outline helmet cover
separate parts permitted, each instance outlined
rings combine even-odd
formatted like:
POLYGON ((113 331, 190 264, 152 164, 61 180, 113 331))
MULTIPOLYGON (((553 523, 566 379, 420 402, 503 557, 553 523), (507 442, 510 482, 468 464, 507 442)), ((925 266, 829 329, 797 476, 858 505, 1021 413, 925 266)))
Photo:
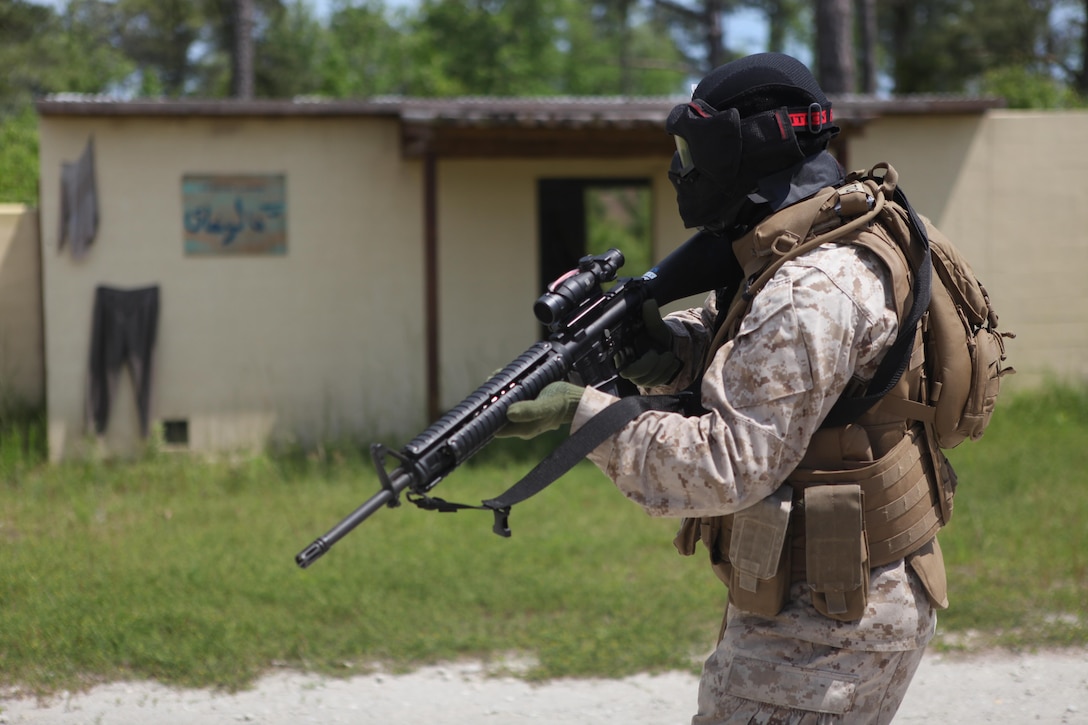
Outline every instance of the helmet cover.
POLYGON ((741 58, 716 68, 697 85, 691 102, 674 107, 665 124, 667 131, 677 139, 677 150, 668 173, 676 191, 679 211, 687 227, 719 228, 731 225, 745 198, 764 176, 789 168, 824 149, 839 129, 831 123, 831 104, 804 63, 782 53, 762 53, 741 58))

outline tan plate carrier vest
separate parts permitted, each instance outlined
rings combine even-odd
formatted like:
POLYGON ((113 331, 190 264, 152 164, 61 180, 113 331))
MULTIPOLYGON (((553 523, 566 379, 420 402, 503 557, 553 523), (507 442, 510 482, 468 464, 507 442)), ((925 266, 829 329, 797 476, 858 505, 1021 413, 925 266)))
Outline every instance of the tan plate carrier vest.
MULTIPOLYGON (((685 520, 674 542, 681 554, 692 555, 699 540, 707 547, 715 574, 728 586, 731 606, 772 617, 787 603, 793 583, 806 582, 817 611, 836 620, 855 621, 865 613, 870 570, 905 558, 924 585, 933 606, 947 608, 945 569, 935 533, 951 518, 955 473, 922 424, 908 420, 881 402, 852 424, 817 430, 802 461, 775 494, 749 508, 731 515, 685 520)), ((899 321, 905 320, 912 303, 913 266, 920 262, 918 244, 912 245, 905 209, 889 200, 897 177, 893 169, 887 166, 883 180, 852 174, 842 187, 822 189, 817 195, 774 214, 732 245, 750 283, 736 297, 707 354, 707 362, 737 330, 754 297, 785 261, 828 242, 855 244, 873 252, 889 271, 899 321)), ((918 329, 909 367, 887 397, 918 401, 924 377, 924 318, 918 329)), ((847 392, 860 392, 860 381, 847 392)))

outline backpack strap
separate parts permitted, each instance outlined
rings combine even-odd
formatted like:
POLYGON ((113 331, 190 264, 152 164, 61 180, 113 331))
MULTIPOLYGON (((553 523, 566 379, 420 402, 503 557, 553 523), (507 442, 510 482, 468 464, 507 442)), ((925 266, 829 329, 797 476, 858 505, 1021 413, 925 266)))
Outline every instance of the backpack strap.
POLYGON ((860 180, 853 178, 850 183, 790 207, 786 211, 794 210, 786 229, 774 229, 763 241, 767 248, 746 248, 747 238, 734 242, 734 250, 748 277, 740 294, 736 296, 725 315, 719 314, 720 324, 716 324, 716 331, 706 350, 703 368, 707 368, 712 358, 750 307, 753 300, 786 262, 818 247, 867 226, 883 211, 886 202, 884 186, 869 179, 860 180), (842 206, 859 207, 847 220, 839 215, 842 206), (764 265, 761 260, 771 254, 775 256, 774 261, 764 265), (844 203, 847 197, 853 197, 854 204, 844 203), (843 195, 848 188, 851 192, 843 195))
POLYGON ((882 167, 886 170, 882 186, 892 188, 892 199, 907 212, 912 240, 921 246, 922 258, 917 270, 913 291, 913 303, 907 319, 900 327, 896 340, 886 353, 865 392, 860 396, 842 396, 835 404, 820 427, 839 427, 855 421, 891 391, 909 365, 918 324, 931 302, 932 266, 929 240, 924 225, 900 188, 895 184, 897 176, 892 168, 886 164, 875 166, 873 172, 882 167))

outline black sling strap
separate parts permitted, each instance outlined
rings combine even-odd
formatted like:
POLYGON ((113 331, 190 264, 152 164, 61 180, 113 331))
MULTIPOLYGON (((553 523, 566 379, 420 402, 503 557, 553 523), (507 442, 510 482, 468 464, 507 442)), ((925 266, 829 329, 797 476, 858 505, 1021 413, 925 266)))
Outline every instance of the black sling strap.
POLYGON ((510 536, 508 521, 511 507, 535 495, 567 472, 614 433, 642 413, 651 410, 677 412, 686 411, 695 396, 686 392, 678 395, 632 396, 623 398, 610 405, 592 418, 575 433, 566 439, 518 482, 498 497, 484 501, 484 506, 495 511, 494 533, 506 537, 510 536))
POLYGON ((695 395, 689 390, 676 395, 641 396, 635 395, 622 398, 607 407, 588 421, 576 432, 567 438, 515 484, 497 497, 483 501, 481 506, 452 503, 436 497, 408 494, 409 500, 420 508, 444 512, 454 512, 466 509, 494 511, 493 532, 504 537, 510 537, 509 518, 512 507, 537 494, 566 473, 614 433, 642 413, 651 410, 682 412, 691 415, 701 413, 695 395))

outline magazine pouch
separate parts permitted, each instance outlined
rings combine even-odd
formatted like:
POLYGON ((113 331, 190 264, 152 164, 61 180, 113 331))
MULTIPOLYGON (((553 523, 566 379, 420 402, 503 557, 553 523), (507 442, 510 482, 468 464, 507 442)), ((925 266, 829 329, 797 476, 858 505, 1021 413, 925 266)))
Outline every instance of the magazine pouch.
POLYGON ((863 499, 860 486, 855 484, 829 484, 804 489, 807 581, 812 591, 813 605, 821 614, 840 621, 857 621, 864 614, 867 603, 869 576, 868 554, 863 525, 863 499))
POLYGON ((789 547, 785 545, 791 515, 793 488, 784 484, 772 495, 734 515, 728 555, 731 568, 729 587, 730 602, 739 609, 767 616, 776 616, 788 600, 791 579, 789 547))

